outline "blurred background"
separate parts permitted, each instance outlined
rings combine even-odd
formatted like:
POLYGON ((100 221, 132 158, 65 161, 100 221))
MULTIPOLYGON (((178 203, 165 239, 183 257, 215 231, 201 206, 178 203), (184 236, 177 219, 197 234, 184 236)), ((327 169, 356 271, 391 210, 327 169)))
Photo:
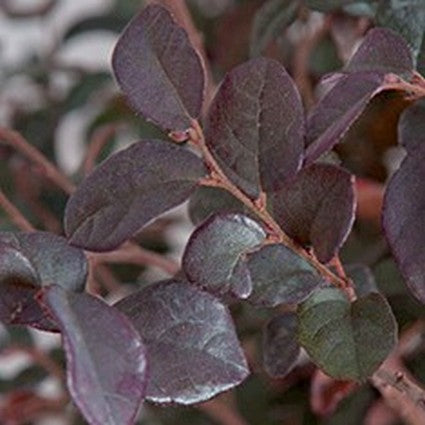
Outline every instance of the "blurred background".
MULTIPOLYGON (((110 60, 113 47, 123 26, 147 3, 141 0, 0 0, 0 126, 16 130, 76 185, 98 163, 114 151, 142 138, 168 137, 132 112, 119 92, 111 74, 110 60)), ((321 94, 318 83, 322 77, 341 68, 357 46, 368 29, 376 25, 386 25, 403 33, 403 29, 393 15, 386 13, 390 1, 310 0, 188 0, 186 4, 199 35, 209 65, 212 94, 226 71, 251 57, 262 54, 280 61, 291 74, 299 88, 307 112, 321 94)), ((233 308, 240 336, 254 372, 246 382, 234 391, 219 397, 234 415, 229 418, 220 414, 212 402, 192 408, 145 406, 141 411, 139 425, 360 425, 389 425, 402 424, 398 414, 382 401, 377 391, 367 383, 355 386, 328 379, 321 375, 304 356, 285 379, 270 379, 261 366, 261 329, 273 312, 254 310, 245 305, 233 308)), ((404 155, 396 146, 398 117, 408 103, 398 92, 387 92, 376 97, 328 160, 343 165, 358 176, 359 209, 354 229, 342 252, 344 263, 362 263, 370 266, 379 287, 387 295, 399 323, 406 349, 403 354, 406 367, 418 380, 425 381, 425 309, 408 295, 380 230, 380 210, 384 185, 404 155)), ((64 360, 58 336, 24 328, 0 326, 0 425, 78 425, 86 423, 66 398, 63 376, 64 360)), ((0 138, 0 189, 36 229, 62 234, 62 217, 68 194, 48 180, 38 163, 0 138)), ((167 276, 167 269, 147 256, 145 264, 101 264, 90 272, 89 290, 113 300, 137 287, 167 276)), ((142 248, 178 262, 193 225, 188 217, 186 204, 163 216, 134 237, 142 248)), ((414 34, 408 33, 409 41, 418 59, 418 68, 424 70, 424 42, 414 34)), ((0 207, 0 231, 17 230, 16 225, 0 207)), ((197 194, 197 207, 208 209, 202 194, 197 194)), ((161 1, 172 6, 182 0, 161 1)))

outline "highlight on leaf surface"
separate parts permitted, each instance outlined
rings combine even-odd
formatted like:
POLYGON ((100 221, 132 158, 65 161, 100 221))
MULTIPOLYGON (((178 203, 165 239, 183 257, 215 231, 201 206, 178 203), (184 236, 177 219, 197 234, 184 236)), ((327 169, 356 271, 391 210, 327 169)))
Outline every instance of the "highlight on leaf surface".
POLYGON ((232 319, 226 307, 214 296, 195 287, 188 282, 173 280, 169 280, 153 284, 128 296, 116 304, 116 308, 128 316, 141 335, 147 348, 150 374, 146 395, 147 400, 159 403, 175 403, 187 405, 207 400, 222 392, 232 388, 241 383, 249 374, 248 366, 236 335, 232 319))
POLYGON ((128 239, 138 230, 163 213, 185 201, 195 189, 199 179, 207 173, 201 160, 197 156, 181 146, 160 140, 145 140, 136 143, 110 157, 95 169, 79 186, 68 202, 65 213, 65 230, 71 244, 93 251, 103 251, 112 250, 128 239))
POLYGON ((189 281, 212 293, 219 295, 228 295, 240 298, 247 298, 252 290, 252 283, 245 262, 245 257, 248 252, 258 246, 265 240, 266 234, 260 225, 248 217, 238 214, 228 214, 226 215, 214 215, 198 227, 190 237, 183 256, 182 267, 189 281))
POLYGON ((86 258, 82 250, 68 245, 65 238, 45 232, 22 233, 0 232, 0 296, 0 319, 4 323, 29 325, 46 330, 57 330, 56 325, 47 317, 34 298, 40 288, 52 284, 58 285, 69 291, 80 292, 84 290, 88 270, 86 258))
POLYGON ((80 294, 68 292, 54 284, 41 292, 41 302, 59 324, 62 335, 67 362, 67 383, 72 398, 91 425, 132 425, 144 397, 147 379, 147 369, 146 350, 140 336, 126 316, 100 299, 85 293, 80 294))
POLYGON ((204 72, 200 57, 191 44, 185 31, 175 22, 167 9, 157 5, 149 5, 127 25, 114 50, 112 63, 115 76, 121 88, 136 111, 165 130, 172 131, 182 131, 191 127, 191 121, 199 116, 202 105, 204 93, 204 72))

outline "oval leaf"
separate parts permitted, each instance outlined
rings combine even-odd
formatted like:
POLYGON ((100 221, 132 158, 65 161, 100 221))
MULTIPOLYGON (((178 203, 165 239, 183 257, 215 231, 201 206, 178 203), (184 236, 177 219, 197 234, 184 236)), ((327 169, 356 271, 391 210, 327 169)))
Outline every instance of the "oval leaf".
POLYGON ((145 393, 146 381, 146 353, 141 338, 126 316, 97 298, 85 293, 69 293, 55 285, 43 290, 41 301, 60 325, 67 361, 67 382, 71 396, 87 420, 92 425, 129 425, 133 423, 145 393))
POLYGON ((414 154, 408 154, 398 170, 391 179, 385 192, 383 212, 383 224, 388 242, 402 274, 410 290, 421 302, 425 304, 425 287, 424 283, 425 265, 425 252, 423 248, 425 240, 424 212, 425 206, 425 192, 423 186, 425 178, 425 167, 423 167, 423 159, 425 155, 425 143, 415 149, 414 154))
POLYGON ((206 143, 217 161, 231 180, 251 197, 258 197, 261 191, 268 192, 279 189, 284 179, 295 174, 301 163, 304 146, 304 117, 300 96, 292 80, 285 70, 278 62, 263 58, 257 58, 239 66, 227 74, 210 108, 206 123, 206 143))
POLYGON ((84 180, 69 200, 65 212, 65 231, 72 244, 94 251, 104 251, 114 249, 156 217, 186 200, 195 188, 198 181, 206 172, 201 160, 183 147, 159 140, 146 140, 134 144, 128 148, 114 155, 104 162, 84 180))
POLYGON ((184 253, 182 265, 188 279, 197 285, 210 292, 220 295, 228 294, 243 298, 248 297, 252 289, 251 281, 247 270, 243 262, 246 252, 264 241, 266 234, 259 224, 247 217, 235 214, 213 216, 197 228, 190 238, 184 253))
POLYGON ((329 164, 315 164, 300 171, 292 180, 288 180, 282 190, 271 194, 269 198, 269 207, 274 217, 288 235, 302 245, 307 246, 313 246, 317 258, 324 263, 330 261, 335 255, 346 239, 351 229, 354 220, 355 200, 353 176, 344 170, 329 164))
POLYGON ((294 366, 297 359, 300 353, 300 348, 298 344, 296 333, 297 321, 295 313, 285 313, 273 318, 267 325, 263 332, 263 362, 265 370, 271 377, 282 378, 288 374, 294 366))
POLYGON ((249 298, 250 302, 255 305, 273 307, 283 303, 297 303, 305 299, 315 289, 324 282, 314 267, 297 254, 282 244, 271 244, 265 246, 258 250, 247 255, 247 265, 252 283, 253 287, 252 293, 249 298))
POLYGON ((86 281, 88 268, 86 258, 82 250, 69 246, 65 238, 45 232, 23 233, 0 232, 0 320, 4 323, 29 325, 47 330, 53 330, 57 329, 52 321, 48 319, 34 298, 40 287, 52 284, 56 284, 70 291, 83 291, 86 281))
POLYGON ((307 122, 307 136, 306 165, 311 164, 323 154, 331 150, 344 136, 352 125, 360 116, 368 104, 375 95, 379 93, 384 78, 382 74, 370 72, 362 72, 352 75, 344 75, 338 76, 336 84, 331 88, 318 104, 313 107, 309 115, 307 122))
POLYGON ((386 300, 379 293, 372 293, 351 303, 341 290, 334 288, 326 288, 314 292, 300 307, 298 313, 298 336, 300 344, 304 347, 315 363, 323 369, 325 373, 337 379, 342 379, 362 381, 369 377, 387 357, 395 345, 397 332, 395 319, 386 300))
POLYGON ((374 28, 367 33, 364 39, 347 64, 344 69, 349 72, 378 72, 383 74, 392 73, 402 75, 410 75, 414 68, 412 56, 408 45, 404 39, 395 32, 386 28, 374 28))
POLYGON ((147 398, 153 402, 166 403, 174 402, 187 405, 206 400, 221 392, 236 386, 246 378, 249 372, 247 364, 237 338, 231 316, 224 305, 211 295, 185 282, 171 280, 152 285, 133 294, 116 304, 117 308, 128 316, 141 334, 147 347, 149 356, 150 378, 147 390, 147 398))
POLYGON ((121 88, 136 111, 166 130, 182 131, 191 127, 191 119, 198 117, 202 106, 204 90, 204 73, 200 58, 192 46, 185 31, 175 23, 168 11, 162 7, 153 5, 145 8, 140 15, 133 19, 125 29, 116 46, 113 55, 113 69, 117 80, 121 88))

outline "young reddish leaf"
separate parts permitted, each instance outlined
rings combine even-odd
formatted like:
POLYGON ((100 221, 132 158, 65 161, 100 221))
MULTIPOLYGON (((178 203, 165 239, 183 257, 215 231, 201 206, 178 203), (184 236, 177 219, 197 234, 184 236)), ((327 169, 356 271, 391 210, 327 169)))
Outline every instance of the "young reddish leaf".
POLYGON ((128 316, 141 334, 144 342, 147 346, 150 371, 150 378, 147 389, 147 398, 153 402, 164 403, 174 402, 186 405, 203 401, 237 385, 245 379, 249 373, 247 364, 237 338, 232 319, 225 306, 213 296, 185 282, 170 280, 151 285, 133 294, 116 304, 117 308, 128 316))
POLYGON ((97 298, 85 293, 80 294, 68 292, 55 285, 47 288, 42 292, 41 302, 60 325, 67 362, 67 381, 70 394, 90 425, 132 425, 144 396, 146 385, 146 352, 140 336, 125 315, 97 298))
POLYGON ((190 281, 208 291, 218 295, 231 295, 242 298, 248 297, 252 289, 251 280, 243 260, 246 252, 263 242, 266 236, 264 231, 259 224, 247 217, 235 214, 212 216, 197 228, 190 238, 183 256, 183 270, 190 281))
POLYGON ((296 326, 297 322, 295 313, 285 313, 273 318, 267 325, 263 332, 263 364, 266 371, 271 377, 281 378, 288 374, 294 366, 297 359, 300 353, 300 348, 297 341, 296 332, 296 326))
POLYGON ((379 293, 371 293, 351 303, 341 290, 334 288, 324 288, 315 292, 299 307, 298 316, 298 338, 300 343, 306 350, 316 364, 327 374, 337 379, 362 381, 371 375, 387 357, 393 348, 396 341, 397 325, 387 301, 379 293))
POLYGON ((297 303, 303 300, 309 296, 311 292, 324 282, 314 267, 296 253, 281 244, 271 244, 265 246, 258 250, 247 255, 247 264, 253 287, 249 300, 252 304, 262 306, 273 307, 283 303, 297 303))
POLYGON ((45 232, 23 233, 0 232, 0 319, 3 323, 18 324, 24 324, 47 330, 56 330, 56 325, 48 319, 34 298, 40 287, 52 284, 56 284, 70 291, 83 291, 86 282, 87 272, 87 263, 85 255, 80 249, 69 246, 64 238, 45 232))
POLYGON ((410 75, 414 68, 412 56, 408 45, 404 39, 395 32, 386 28, 376 28, 369 30, 364 39, 359 47, 347 64, 344 69, 349 72, 378 72, 384 74, 391 73, 403 75, 410 75))
POLYGON ((111 250, 115 248, 156 217, 186 200, 195 188, 199 179, 207 172, 200 159, 183 147, 159 140, 146 140, 134 144, 128 148, 114 155, 104 162, 84 180, 69 200, 65 212, 65 231, 72 244, 94 251, 102 251, 111 250))
MULTIPOLYGON (((423 213, 425 206, 425 192, 423 188, 423 183, 425 179, 425 167, 423 167, 423 160, 425 153, 425 143, 415 148, 413 153, 408 154, 398 170, 390 180, 384 197, 383 224, 388 242, 404 278, 410 290, 421 302, 425 304, 425 287, 424 283, 425 263, 425 252, 423 248, 425 239, 425 226, 423 226, 423 213)), ((403 144, 410 144, 402 136, 407 133, 401 134, 403 144)), ((418 138, 423 136, 419 133, 418 138)))
POLYGON ((417 148, 425 145, 425 99, 420 99, 406 109, 404 111, 400 117, 398 129, 399 129, 399 141, 406 149, 410 154, 417 148))
POLYGON ((247 206, 246 206, 226 190, 220 188, 204 186, 201 186, 195 190, 189 201, 189 215, 192 222, 196 225, 198 225, 213 214, 222 213, 239 213, 248 216, 252 215, 252 213, 247 206))
POLYGON ((261 191, 269 192, 278 189, 286 178, 295 174, 301 163, 304 146, 304 119, 302 106, 299 94, 292 80, 285 70, 278 62, 263 58, 257 58, 238 66, 226 76, 210 108, 206 124, 206 143, 219 164, 231 180, 251 197, 257 197, 261 191))
POLYGON ((331 260, 341 247, 349 233, 354 220, 355 200, 353 178, 349 173, 335 166, 326 164, 314 164, 309 167, 303 169, 291 180, 286 181, 284 186, 280 191, 270 194, 269 201, 269 207, 274 217, 288 235, 304 246, 313 246, 316 256, 321 262, 325 263, 331 260))
POLYGON ((204 90, 204 73, 200 58, 192 46, 185 31, 175 23, 169 12, 161 6, 153 5, 145 8, 142 13, 131 21, 122 34, 115 48, 113 55, 113 68, 117 81, 136 111, 166 130, 181 131, 191 127, 191 118, 198 118, 202 105, 204 90))
POLYGON ((320 369, 316 369, 311 381, 310 398, 310 403, 312 411, 317 415, 327 417, 334 413, 339 403, 357 388, 358 384, 352 381, 346 381, 336 380, 323 373, 320 369))
POLYGON ((307 122, 307 137, 306 164, 311 164, 323 154, 329 151, 342 139, 349 129, 365 109, 369 102, 380 90, 384 78, 382 74, 371 72, 363 72, 352 75, 343 75, 338 78, 336 83, 321 100, 318 104, 313 107, 309 115, 307 122))

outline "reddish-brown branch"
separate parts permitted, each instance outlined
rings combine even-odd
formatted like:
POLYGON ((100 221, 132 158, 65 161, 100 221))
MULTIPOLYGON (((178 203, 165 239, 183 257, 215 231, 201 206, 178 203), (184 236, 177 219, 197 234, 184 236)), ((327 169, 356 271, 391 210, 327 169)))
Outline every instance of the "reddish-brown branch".
POLYGON ((15 131, 4 127, 0 127, 0 142, 6 143, 14 148, 24 156, 39 166, 41 170, 46 176, 48 178, 59 187, 63 189, 66 193, 71 194, 75 189, 75 185, 62 173, 41 153, 33 146, 26 141, 24 137, 15 131))
POLYGON ((198 405, 197 406, 200 410, 204 412, 213 419, 223 425, 248 425, 248 424, 238 411, 235 406, 233 406, 226 400, 224 400, 223 395, 214 399, 198 405))
POLYGON ((12 222, 21 230, 26 231, 33 231, 35 230, 33 226, 6 196, 0 188, 0 205, 9 217, 12 222))

